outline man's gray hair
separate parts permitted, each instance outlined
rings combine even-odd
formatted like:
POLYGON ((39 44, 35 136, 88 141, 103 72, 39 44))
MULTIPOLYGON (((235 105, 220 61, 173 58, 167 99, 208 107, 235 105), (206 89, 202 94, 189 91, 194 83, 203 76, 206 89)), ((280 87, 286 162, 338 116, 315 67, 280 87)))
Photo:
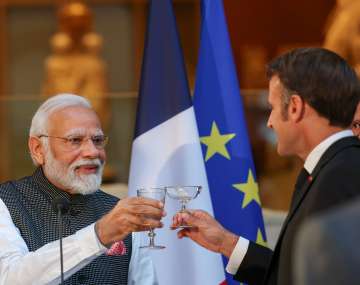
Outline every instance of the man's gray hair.
POLYGON ((92 109, 92 107, 89 101, 83 97, 76 95, 67 93, 63 93, 52 97, 48 99, 41 105, 33 116, 29 133, 30 136, 38 136, 47 134, 48 127, 47 125, 49 117, 56 111, 69 107, 80 106, 92 109))

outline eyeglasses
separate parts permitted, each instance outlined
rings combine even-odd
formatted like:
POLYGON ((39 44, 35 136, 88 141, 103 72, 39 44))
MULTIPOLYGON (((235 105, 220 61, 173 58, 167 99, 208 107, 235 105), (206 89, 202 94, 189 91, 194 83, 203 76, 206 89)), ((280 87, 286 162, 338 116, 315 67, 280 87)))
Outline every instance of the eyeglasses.
POLYGON ((65 146, 67 150, 71 151, 79 149, 84 143, 90 139, 95 147, 100 150, 104 149, 108 141, 108 136, 104 135, 95 135, 90 137, 82 136, 77 136, 61 137, 45 135, 41 135, 37 137, 39 138, 43 138, 41 137, 59 139, 63 141, 65 146))
POLYGON ((357 120, 352 123, 352 128, 355 129, 359 129, 360 127, 360 120, 357 120))

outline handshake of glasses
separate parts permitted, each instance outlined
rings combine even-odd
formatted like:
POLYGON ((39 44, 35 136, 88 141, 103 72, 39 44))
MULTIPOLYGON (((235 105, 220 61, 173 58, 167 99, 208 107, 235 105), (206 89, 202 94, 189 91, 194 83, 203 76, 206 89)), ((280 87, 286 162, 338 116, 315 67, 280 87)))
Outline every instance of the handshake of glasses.
MULTIPOLYGON (((165 197, 168 196, 173 199, 178 200, 181 204, 181 208, 178 212, 184 212, 188 209, 186 207, 187 203, 198 196, 201 190, 202 186, 165 186, 167 187, 151 188, 143 188, 137 190, 137 196, 152 199, 157 200, 161 202, 165 205, 165 197)), ((160 249, 164 249, 165 246, 155 244, 155 233, 153 228, 150 228, 148 233, 149 239, 149 244, 139 248, 160 249)), ((184 225, 180 225, 179 228, 186 228, 192 226, 184 225)))

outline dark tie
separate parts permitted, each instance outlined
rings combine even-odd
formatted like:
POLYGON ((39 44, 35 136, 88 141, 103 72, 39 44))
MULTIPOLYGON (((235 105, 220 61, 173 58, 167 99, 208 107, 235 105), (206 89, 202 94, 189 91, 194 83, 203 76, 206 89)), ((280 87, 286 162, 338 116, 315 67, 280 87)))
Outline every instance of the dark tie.
POLYGON ((306 169, 304 168, 302 168, 298 176, 295 186, 295 191, 297 191, 301 189, 303 185, 307 182, 310 176, 306 169))
POLYGON ((290 207, 290 211, 292 211, 299 198, 301 197, 301 190, 304 185, 309 181, 309 177, 311 177, 304 167, 302 169, 299 174, 295 185, 295 190, 293 194, 290 207))

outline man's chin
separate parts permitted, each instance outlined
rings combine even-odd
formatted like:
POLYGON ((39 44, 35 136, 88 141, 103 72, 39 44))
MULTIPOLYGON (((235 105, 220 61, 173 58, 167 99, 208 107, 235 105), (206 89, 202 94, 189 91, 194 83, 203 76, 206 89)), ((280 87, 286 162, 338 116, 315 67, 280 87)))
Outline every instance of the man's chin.
POLYGON ((85 175, 79 175, 73 182, 72 192, 78 194, 87 195, 92 194, 97 191, 100 187, 101 183, 101 176, 97 174, 89 174, 85 175))
POLYGON ((81 188, 77 187, 77 188, 72 190, 71 194, 77 194, 86 195, 90 195, 96 192, 99 188, 81 188))
POLYGON ((291 155, 289 154, 287 149, 285 149, 281 144, 280 146, 278 142, 277 147, 277 152, 279 156, 287 156, 291 155))

